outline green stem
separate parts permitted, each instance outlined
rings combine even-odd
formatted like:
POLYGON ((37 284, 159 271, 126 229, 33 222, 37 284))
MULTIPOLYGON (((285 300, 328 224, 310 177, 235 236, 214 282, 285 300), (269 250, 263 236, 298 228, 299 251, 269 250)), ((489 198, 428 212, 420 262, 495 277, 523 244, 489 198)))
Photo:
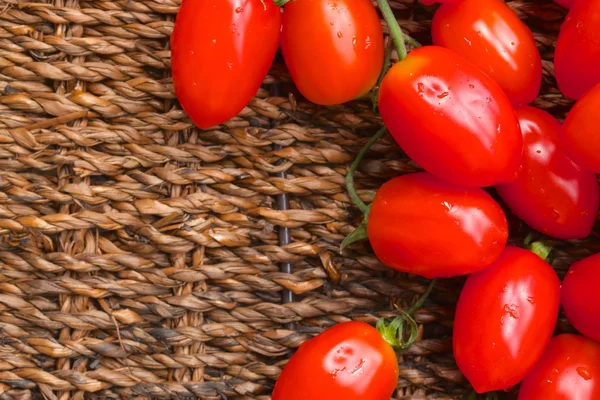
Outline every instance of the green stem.
POLYGON ((286 3, 290 1, 291 0, 273 0, 274 5, 279 7, 283 7, 286 3))
POLYGON ((423 46, 418 41, 411 37, 407 35, 404 35, 406 43, 411 45, 416 48, 423 46))
POLYGON ((403 33, 399 25, 387 0, 377 0, 380 10, 388 26, 391 35, 393 39, 397 49, 398 55, 400 61, 406 57, 407 53, 403 33))
POLYGON ((545 261, 546 261, 553 249, 552 247, 540 241, 537 241, 530 244, 529 247, 530 250, 541 258, 545 261))
POLYGON ((353 180, 355 171, 362 160, 364 156, 373 144, 387 131, 385 127, 383 127, 372 137, 360 151, 351 166, 345 179, 346 183, 347 190, 350 197, 354 204, 364 213, 368 212, 368 207, 360 198, 355 189, 353 180))
POLYGON ((408 314, 412 314, 422 307, 427 298, 428 298, 436 283, 436 281, 434 278, 429 284, 425 292, 413 305, 410 309, 409 308, 408 314))
POLYGON ((376 111, 378 104, 378 98, 379 88, 384 78, 391 67, 391 55, 393 47, 393 40, 387 41, 384 53, 384 59, 382 69, 378 78, 377 83, 375 87, 376 88, 372 93, 371 98, 373 106, 373 111, 376 111))

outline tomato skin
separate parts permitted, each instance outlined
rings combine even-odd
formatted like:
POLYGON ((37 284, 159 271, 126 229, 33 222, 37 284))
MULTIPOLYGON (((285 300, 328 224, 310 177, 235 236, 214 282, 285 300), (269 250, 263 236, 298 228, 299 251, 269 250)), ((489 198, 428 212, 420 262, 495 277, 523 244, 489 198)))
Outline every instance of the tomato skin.
POLYGON ((555 70, 555 75, 558 87, 565 97, 576 100, 600 81, 600 68, 596 68, 600 63, 600 32, 597 28, 600 24, 600 0, 586 0, 574 2, 560 29, 556 45, 554 58, 555 70))
POLYGON ((398 176, 385 183, 378 191, 372 203, 367 225, 367 233, 373 251, 380 261, 393 269, 430 278, 459 276, 483 269, 494 262, 502 253, 508 238, 508 223, 503 211, 487 192, 480 188, 461 188, 446 182, 426 172, 420 172, 398 176))
POLYGON ((273 4, 272 0, 265 0, 266 10, 261 0, 183 0, 176 19, 171 39, 172 72, 175 91, 180 104, 198 128, 205 129, 222 123, 236 116, 255 96, 271 66, 279 44, 281 21, 281 9, 273 4))
POLYGON ((582 167, 596 173, 600 173, 600 134, 597 129, 600 123, 600 113, 597 112, 600 105, 600 83, 589 91, 576 102, 568 113, 563 125, 561 140, 564 150, 572 160, 582 167))
POLYGON ((478 393, 507 389, 521 381, 532 368, 541 356, 552 335, 558 315, 560 292, 558 276, 548 263, 531 251, 508 245, 500 258, 491 266, 469 276, 461 292, 457 305, 454 324, 453 347, 456 362, 460 370, 478 393))
POLYGON ((500 87, 488 76, 475 66, 452 51, 438 46, 424 46, 414 50, 401 62, 395 64, 386 75, 380 86, 378 104, 380 113, 384 123, 398 144, 410 158, 427 171, 455 184, 468 187, 488 186, 515 180, 522 156, 522 138, 516 114, 512 105, 500 87))
POLYGON ((561 287, 561 302, 565 315, 572 326, 582 334, 596 341, 600 342, 600 296, 597 289, 597 284, 600 280, 600 253, 596 253, 573 263, 566 274, 561 287))
POLYGON ((576 0, 554 0, 556 3, 567 9, 570 9, 573 5, 575 1, 576 0))
POLYGON ((524 151, 522 169, 516 181, 496 186, 497 192, 513 212, 533 229, 555 238, 564 239, 582 239, 590 234, 596 219, 599 207, 600 190, 596 176, 593 172, 583 170, 570 159, 562 150, 559 139, 562 127, 559 121, 547 112, 530 106, 525 106, 517 110, 524 142, 524 151))
POLYGON ((277 381, 272 396, 272 400, 333 400, 337 399, 352 400, 389 400, 397 386, 399 374, 397 357, 393 349, 375 328, 363 322, 353 321, 337 324, 302 344, 287 363, 277 381))
POLYGON ((515 106, 521 106, 532 102, 539 94, 542 78, 542 70, 541 57, 530 29, 522 22, 514 11, 502 0, 465 0, 457 2, 444 3, 437 10, 432 21, 431 29, 433 44, 451 49, 476 65, 497 82, 515 106))
POLYGON ((291 1, 284 6, 281 47, 283 56, 293 81, 305 98, 316 104, 323 105, 340 104, 357 98, 369 92, 376 83, 383 65, 384 51, 383 29, 377 12, 370 0, 337 0, 333 2, 326 0, 291 1))
POLYGON ((595 400, 600 398, 600 344, 582 336, 573 334, 561 334, 552 338, 542 357, 533 369, 523 381, 519 389, 518 400, 595 400))

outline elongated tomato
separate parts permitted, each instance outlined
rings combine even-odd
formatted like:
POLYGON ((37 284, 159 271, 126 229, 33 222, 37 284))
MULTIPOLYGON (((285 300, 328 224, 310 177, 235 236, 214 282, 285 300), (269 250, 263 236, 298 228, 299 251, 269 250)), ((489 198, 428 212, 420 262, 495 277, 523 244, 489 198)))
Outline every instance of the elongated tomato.
POLYGON ((451 49, 476 65, 497 82, 515 106, 525 105, 533 101, 538 95, 541 86, 542 74, 541 57, 530 29, 522 22, 514 11, 502 0, 464 0, 456 2, 443 3, 437 10, 432 21, 432 38, 434 44, 451 49))
POLYGON ((567 97, 576 100, 600 81, 600 39, 600 0, 583 0, 574 2, 561 27, 557 41, 554 58, 556 79, 559 90, 567 97))
POLYGON ((519 390, 518 400, 593 400, 600 399, 600 344, 579 335, 569 334, 561 334, 553 338, 539 361, 534 368, 523 381, 519 390))
POLYGON ((512 246, 507 246, 501 257, 491 266, 469 276, 461 292, 456 310, 453 335, 453 348, 456 362, 460 370, 478 393, 507 389, 521 381, 534 366, 541 356, 553 333, 558 315, 560 296, 560 286, 558 277, 552 267, 536 254, 528 250, 512 246))
POLYGON ((337 324, 302 344, 287 363, 277 381, 272 396, 272 400, 389 400, 397 385, 399 373, 397 357, 393 349, 375 328, 363 322, 352 321, 337 324))
POLYGON ((483 269, 496 261, 505 247, 508 236, 508 226, 505 214, 501 208, 486 191, 480 188, 464 188, 453 185, 425 172, 401 175, 385 183, 378 191, 371 206, 367 226, 368 238, 375 254, 382 263, 399 271, 415 274, 430 278, 459 276, 483 269))
POLYGON ((390 133, 408 156, 427 171, 452 183, 464 186, 489 186, 515 180, 522 157, 522 138, 517 117, 512 105, 498 84, 473 64, 467 61, 451 50, 436 46, 425 46, 414 50, 401 62, 396 63, 386 75, 380 87, 378 103, 381 116, 390 133))
POLYGON ((592 172, 583 170, 568 157, 562 149, 559 138, 562 127, 559 121, 547 112, 529 106, 517 109, 524 142, 524 152, 522 169, 516 181, 496 186, 497 192, 515 214, 531 227, 547 235, 561 239, 582 239, 590 234, 598 213, 600 192, 596 175, 592 172))
POLYGON ((600 112, 598 111, 600 106, 600 84, 597 84, 580 98, 570 110, 564 122, 561 138, 561 143, 566 153, 580 166, 596 173, 600 173, 600 131, 598 128, 600 125, 600 112))
POLYGON ((273 4, 272 0, 183 0, 177 16, 171 39, 172 72, 174 85, 177 97, 183 108, 198 128, 204 129, 227 121, 240 112, 256 94, 270 68, 275 56, 279 42, 281 25, 281 10, 273 4))
POLYGON ((281 46, 283 56, 292 78, 302 95, 311 102, 322 105, 340 104, 359 97, 369 92, 375 84, 381 72, 384 57, 383 32, 380 20, 376 10, 370 0, 304 0, 287 2, 284 8, 281 46))

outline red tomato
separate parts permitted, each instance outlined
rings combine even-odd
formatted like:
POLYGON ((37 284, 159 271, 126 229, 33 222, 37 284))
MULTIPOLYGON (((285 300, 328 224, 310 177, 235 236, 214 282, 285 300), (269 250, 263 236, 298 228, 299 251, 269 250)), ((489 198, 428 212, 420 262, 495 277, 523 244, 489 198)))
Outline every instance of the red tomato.
POLYGON ((600 39, 600 0, 587 0, 574 2, 561 27, 557 41, 554 58, 555 66, 555 74, 559 90, 567 97, 573 99, 578 99, 587 91, 600 81, 600 39))
POLYGON ((547 235, 561 239, 581 239, 587 237, 591 231, 598 213, 600 192, 596 176, 593 172, 583 170, 566 156, 559 143, 559 137, 562 128, 560 122, 547 112, 527 106, 517 110, 524 141, 524 154, 521 173, 516 181, 496 186, 497 192, 515 214, 531 227, 547 235))
POLYGON ((563 281, 561 289, 561 302, 565 315, 572 326, 584 335, 596 341, 600 341, 600 294, 597 288, 597 283, 600 282, 600 252, 576 262, 572 264, 563 281))
POLYGON ((279 45, 281 22, 281 9, 273 5, 272 0, 183 0, 176 19, 171 39, 172 73, 175 90, 180 104, 198 128, 203 129, 223 123, 238 114, 254 97, 268 72, 279 45))
POLYGON ((552 267, 532 251, 508 245, 499 260, 491 266, 469 276, 460 294, 454 322, 453 347, 456 362, 460 370, 470 382, 476 392, 480 393, 510 388, 524 378, 541 356, 552 335, 557 320, 560 296, 559 279, 552 267))
POLYGON ((383 121, 396 141, 409 157, 426 170, 452 183, 464 186, 488 186, 515 180, 522 156, 522 138, 517 117, 512 105, 500 87, 481 70, 452 51, 438 46, 424 46, 411 51, 404 60, 395 64, 386 75, 380 87, 378 105, 383 121))
POLYGON ((322 105, 340 104, 362 96, 370 91, 377 81, 383 65, 384 52, 383 31, 377 11, 370 0, 304 0, 291 1, 284 6, 281 47, 283 56, 292 78, 301 93, 311 102, 322 105))
POLYGON ((578 335, 568 334, 560 334, 551 340, 542 357, 533 369, 523 381, 519 391, 518 400, 595 400, 600 399, 600 344, 578 335))
POLYGON ((580 98, 570 110, 565 120, 562 132, 561 141, 565 151, 571 159, 583 168, 587 169, 596 173, 600 173, 600 132, 598 128, 600 125, 600 112, 597 111, 600 106, 600 84, 598 84, 580 98))
POLYGON ((462 188, 446 182, 426 172, 420 172, 399 176, 385 183, 378 191, 371 205, 367 226, 368 238, 375 254, 382 263, 397 270, 430 278, 459 276, 483 269, 493 263, 501 254, 506 244, 508 236, 508 223, 503 211, 487 192, 480 188, 462 188))
POLYGON ((554 0, 555 2, 565 8, 570 9, 572 6, 575 0, 554 0))
POLYGON ((442 4, 437 10, 432 21, 432 34, 433 44, 451 49, 476 65, 497 82, 515 106, 525 105, 533 101, 538 95, 541 86, 542 74, 541 57, 532 33, 511 8, 502 0, 464 0, 462 1, 442 4))
POLYGON ((397 357, 393 349, 375 328, 365 323, 353 321, 338 324, 302 344, 285 366, 275 385, 271 400, 333 400, 337 399, 352 400, 389 400, 397 385, 399 374, 397 357))

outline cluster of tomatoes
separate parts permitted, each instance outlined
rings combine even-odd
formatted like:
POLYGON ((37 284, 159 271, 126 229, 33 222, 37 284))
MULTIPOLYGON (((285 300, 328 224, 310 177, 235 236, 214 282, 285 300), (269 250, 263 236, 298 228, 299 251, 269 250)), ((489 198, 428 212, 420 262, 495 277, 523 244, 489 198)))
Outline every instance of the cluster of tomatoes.
MULTIPOLYGON (((506 390, 520 383, 519 399, 600 399, 600 298, 593 286, 600 280, 600 253, 573 263, 563 282, 546 260, 549 251, 542 242, 528 243, 523 247, 508 245, 509 228, 504 210, 489 192, 492 188, 512 212, 532 228, 549 237, 568 240, 589 237, 598 214, 600 193, 596 174, 600 172, 600 113, 594 109, 600 105, 600 0, 555 0, 570 10, 560 30, 555 53, 555 73, 558 89, 575 103, 563 123, 545 111, 530 105, 540 92, 543 64, 532 33, 503 0, 439 0, 431 26, 432 45, 420 46, 406 54, 405 38, 386 0, 377 1, 395 43, 399 61, 389 68, 380 15, 369 0, 183 0, 171 40, 173 78, 179 102, 198 127, 206 129, 234 117, 250 102, 266 76, 279 47, 296 88, 307 100, 320 105, 340 104, 366 95, 376 89, 377 105, 384 127, 368 144, 388 130, 402 150, 425 171, 396 177, 381 186, 370 205, 364 204, 354 190, 351 177, 359 158, 352 167, 347 181, 350 196, 365 214, 364 222, 342 245, 366 238, 380 261, 396 270, 433 279, 468 275, 457 304, 453 334, 453 350, 457 365, 477 393, 506 390), (553 336, 561 303, 567 319, 580 333, 553 336)), ((339 323, 302 345, 285 366, 273 392, 273 400, 315 399, 389 399, 396 387, 399 374, 395 349, 413 341, 404 339, 403 328, 415 323, 408 311, 389 324, 382 320, 376 328, 361 322, 339 323)))

